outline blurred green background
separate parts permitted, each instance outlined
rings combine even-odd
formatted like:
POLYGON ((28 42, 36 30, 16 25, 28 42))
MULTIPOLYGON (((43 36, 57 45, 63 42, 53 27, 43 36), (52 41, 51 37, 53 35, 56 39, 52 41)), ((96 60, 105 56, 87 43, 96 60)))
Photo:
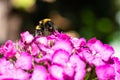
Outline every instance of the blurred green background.
POLYGON ((1 44, 5 42, 6 40, 10 39, 14 41, 19 38, 19 33, 23 32, 24 31, 28 31, 32 34, 34 34, 35 26, 38 25, 39 20, 41 20, 45 18, 51 18, 52 20, 56 25, 60 31, 65 32, 70 35, 72 36, 79 37, 85 37, 87 40, 93 37, 97 37, 96 38, 101 40, 104 43, 108 43, 115 47, 116 50, 120 52, 119 50, 120 48, 119 46, 120 42, 120 0, 0 0, 0 6, 3 6, 2 9, 0 7, 0 15, 1 13, 2 17, 4 13, 4 17, 0 18, 0 31, 0 37, 1 41, 0 42, 1 44), (6 10, 6 11, 3 10, 7 9, 6 10))

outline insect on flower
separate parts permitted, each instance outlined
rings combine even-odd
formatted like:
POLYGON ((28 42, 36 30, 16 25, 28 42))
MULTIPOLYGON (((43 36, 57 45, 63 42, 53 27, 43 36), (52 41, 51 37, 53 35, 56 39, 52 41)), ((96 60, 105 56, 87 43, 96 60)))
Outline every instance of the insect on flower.
POLYGON ((36 26, 35 32, 35 36, 46 36, 52 33, 56 30, 56 28, 54 24, 51 20, 52 19, 47 18, 39 21, 39 25, 36 26))

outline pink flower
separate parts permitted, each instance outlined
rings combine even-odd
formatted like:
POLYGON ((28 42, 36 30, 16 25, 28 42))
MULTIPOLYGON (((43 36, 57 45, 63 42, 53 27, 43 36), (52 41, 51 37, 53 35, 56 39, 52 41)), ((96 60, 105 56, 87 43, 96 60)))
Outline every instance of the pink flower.
POLYGON ((1 58, 0 61, 0 80, 27 80, 29 78, 29 74, 20 69, 16 69, 13 64, 14 63, 10 63, 12 62, 6 60, 5 58, 1 58))
POLYGON ((62 50, 59 50, 53 57, 53 59, 51 67, 49 68, 50 74, 52 77, 52 78, 56 80, 57 79, 62 80, 66 79, 65 80, 73 79, 71 80, 83 80, 85 76, 86 71, 85 70, 86 64, 80 59, 78 55, 72 55, 71 57, 68 55, 69 54, 63 51, 62 53, 62 50))
POLYGON ((115 57, 111 58, 111 59, 107 64, 99 66, 96 66, 96 73, 99 80, 103 80, 105 79, 109 80, 107 79, 114 80, 119 80, 120 78, 120 62, 118 58, 115 57))
POLYGON ((15 43, 14 43, 10 40, 9 40, 5 43, 6 44, 1 47, 1 51, 4 55, 4 57, 9 58, 11 58, 15 56, 16 52, 15 43))
POLYGON ((85 38, 73 38, 63 33, 60 33, 57 31, 47 36, 35 36, 35 37, 27 31, 20 34, 21 38, 18 42, 14 43, 13 42, 9 40, 1 47, 0 48, 0 80, 49 80, 82 80, 86 79, 111 80, 119 80, 120 76, 120 62, 118 58, 112 57, 114 50, 111 46, 107 44, 103 44, 101 41, 94 38, 90 39, 87 43, 85 38))
POLYGON ((104 44, 99 40, 95 39, 97 38, 93 38, 88 41, 88 46, 92 52, 92 54, 97 55, 95 54, 99 54, 99 55, 101 58, 102 59, 105 61, 108 61, 111 56, 114 52, 113 48, 109 45, 108 44, 104 44))
POLYGON ((21 38, 21 39, 23 42, 28 44, 31 43, 34 38, 33 35, 32 35, 27 31, 25 32, 24 32, 20 34, 21 38))
POLYGON ((85 60, 91 64, 95 64, 93 65, 98 66, 106 64, 105 62, 108 61, 109 61, 109 60, 113 54, 114 52, 113 48, 109 45, 108 44, 104 44, 99 40, 95 39, 97 38, 93 38, 89 40, 87 45, 88 47, 88 49, 84 49, 83 47, 83 51, 80 53, 82 53, 84 58, 85 58, 85 60))
POLYGON ((115 72, 114 67, 113 67, 109 65, 104 65, 100 66, 97 66, 96 69, 96 73, 99 80, 110 80, 108 79, 113 80, 115 79, 115 72))

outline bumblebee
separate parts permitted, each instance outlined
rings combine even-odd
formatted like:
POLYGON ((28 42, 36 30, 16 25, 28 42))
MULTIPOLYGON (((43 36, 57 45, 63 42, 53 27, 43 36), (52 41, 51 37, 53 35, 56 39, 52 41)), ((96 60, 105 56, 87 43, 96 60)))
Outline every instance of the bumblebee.
POLYGON ((49 35, 55 31, 56 29, 55 25, 54 24, 51 20, 52 19, 47 18, 45 19, 44 19, 40 21, 39 20, 39 25, 36 26, 35 32, 35 36, 45 36, 49 35))

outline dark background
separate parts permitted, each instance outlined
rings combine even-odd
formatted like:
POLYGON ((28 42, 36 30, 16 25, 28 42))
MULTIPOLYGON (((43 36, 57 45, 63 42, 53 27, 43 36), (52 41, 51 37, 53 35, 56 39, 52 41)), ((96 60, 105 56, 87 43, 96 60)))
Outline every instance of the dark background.
POLYGON ((10 33, 10 30, 7 31, 8 37, 5 39, 11 39, 14 41, 19 38, 19 33, 23 32, 24 31, 28 31, 32 34, 34 34, 35 26, 38 25, 39 20, 41 20, 45 18, 51 18, 58 28, 59 31, 65 32, 69 34, 74 34, 74 36, 79 37, 85 37, 87 40, 93 37, 95 37, 98 39, 99 39, 105 43, 107 43, 111 42, 114 38, 114 34, 118 34, 115 32, 119 32, 119 19, 120 18, 116 19, 117 12, 119 12, 119 5, 120 3, 117 2, 120 0, 21 0, 21 2, 15 2, 15 0, 11 0, 9 1, 5 0, 7 4, 10 8, 8 12, 8 22, 9 22, 17 16, 17 20, 13 20, 13 26, 16 22, 16 21, 20 22, 18 26, 20 27, 18 29, 15 34, 14 32, 13 35, 18 36, 14 38, 14 36, 10 37, 11 36, 10 34, 12 31, 12 29, 10 33), (33 1, 34 2, 32 5, 28 6, 29 1, 33 1), (25 2, 26 1, 28 2, 25 2))

